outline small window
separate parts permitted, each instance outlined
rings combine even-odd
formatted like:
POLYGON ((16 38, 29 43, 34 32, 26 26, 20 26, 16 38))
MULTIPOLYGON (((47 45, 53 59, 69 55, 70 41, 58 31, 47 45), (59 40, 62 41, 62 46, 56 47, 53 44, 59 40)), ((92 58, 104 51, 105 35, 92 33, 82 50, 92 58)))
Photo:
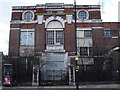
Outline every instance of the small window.
POLYGON ((54 37, 55 39, 54 35, 54 31, 47 31, 46 36, 47 34, 46 38, 47 36, 47 45, 54 45, 54 37))
POLYGON ((23 14, 23 18, 22 16, 23 20, 28 21, 32 21, 34 17, 34 15, 32 11, 25 11, 23 14))
POLYGON ((88 48, 89 50, 88 49, 89 53, 88 55, 92 56, 93 54, 93 48, 91 47, 88 48))
POLYGON ((87 47, 80 47, 80 55, 83 56, 87 56, 88 54, 88 52, 87 47))
POLYGON ((92 56, 92 51, 93 53, 92 48, 92 47, 80 47, 80 56, 92 56))
POLYGON ((82 20, 83 21, 88 19, 88 12, 84 10, 80 10, 82 11, 78 11, 77 15, 78 19, 82 20))
POLYGON ((56 43, 60 45, 61 43, 63 46, 63 39, 64 41, 63 36, 63 31, 56 31, 56 43))
POLYGON ((104 30, 104 37, 111 37, 111 31, 109 30, 104 30))
POLYGON ((92 30, 77 30, 77 38, 85 38, 88 37, 86 38, 92 37, 92 30))
POLYGON ((92 37, 92 31, 90 30, 85 30, 84 33, 84 37, 92 37))

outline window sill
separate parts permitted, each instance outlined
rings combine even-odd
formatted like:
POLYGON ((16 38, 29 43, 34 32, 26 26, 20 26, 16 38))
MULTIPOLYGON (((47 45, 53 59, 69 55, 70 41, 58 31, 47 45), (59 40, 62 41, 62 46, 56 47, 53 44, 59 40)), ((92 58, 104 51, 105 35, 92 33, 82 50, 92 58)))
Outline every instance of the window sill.
POLYGON ((115 37, 111 37, 114 38, 120 38, 117 36, 113 36, 115 37))
POLYGON ((64 47, 63 45, 47 45, 46 48, 45 52, 65 52, 64 47))

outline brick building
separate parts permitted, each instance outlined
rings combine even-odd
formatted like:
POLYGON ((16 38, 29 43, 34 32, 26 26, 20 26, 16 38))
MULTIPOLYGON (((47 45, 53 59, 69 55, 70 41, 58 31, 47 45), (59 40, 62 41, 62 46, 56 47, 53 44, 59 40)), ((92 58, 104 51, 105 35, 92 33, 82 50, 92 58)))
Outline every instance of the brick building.
POLYGON ((3 54, 4 53, 0 52, 0 86, 2 86, 2 64, 3 58, 3 54))
MULTIPOLYGON (((34 73, 35 70, 38 72, 40 67, 42 73, 40 77, 44 80, 57 80, 62 79, 62 76, 67 74, 68 71, 69 73, 69 83, 74 83, 75 81, 75 61, 75 57, 76 51, 77 49, 78 61, 78 65, 80 66, 80 70, 87 71, 92 71, 100 69, 100 70, 105 69, 105 70, 109 69, 120 70, 119 63, 116 63, 110 64, 110 68, 106 63, 109 59, 114 54, 111 55, 110 51, 114 51, 114 48, 117 47, 116 52, 118 53, 116 54, 117 58, 114 58, 115 61, 118 61, 118 54, 119 50, 120 42, 120 23, 116 22, 102 22, 101 17, 100 6, 98 5, 77 5, 76 8, 76 30, 75 27, 75 9, 73 4, 55 3, 47 3, 45 4, 39 4, 35 6, 13 6, 11 19, 10 26, 9 52, 9 56, 11 57, 26 58, 24 63, 30 62, 29 61, 28 57, 33 57, 37 59, 37 64, 32 65, 32 72, 34 73), (57 72, 53 74, 54 69, 57 72), (116 66, 114 64, 119 65, 115 67, 116 66), (59 71, 64 71, 60 73, 59 71), (55 76, 55 78, 52 77, 55 76)), ((38 77, 35 81, 34 78, 34 74, 32 75, 33 84, 38 83, 38 77)), ((27 65, 26 68, 28 68, 27 65)), ((38 73, 36 75, 38 76, 38 73)))

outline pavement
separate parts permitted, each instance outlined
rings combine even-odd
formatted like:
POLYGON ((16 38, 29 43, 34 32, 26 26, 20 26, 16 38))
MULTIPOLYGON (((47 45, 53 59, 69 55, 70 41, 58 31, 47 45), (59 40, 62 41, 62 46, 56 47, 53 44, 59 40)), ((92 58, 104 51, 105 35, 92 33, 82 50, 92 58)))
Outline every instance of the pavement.
MULTIPOLYGON (((76 90, 76 86, 37 86, 39 87, 35 86, 37 87, 33 86, 17 86, 15 87, 2 87, 2 89, 0 90, 76 90)), ((95 85, 96 84, 92 85, 81 85, 79 86, 79 90, 120 90, 120 84, 101 84, 97 85, 99 84, 95 85)))
POLYGON ((2 86, 0 86, 0 90, 2 90, 2 86))

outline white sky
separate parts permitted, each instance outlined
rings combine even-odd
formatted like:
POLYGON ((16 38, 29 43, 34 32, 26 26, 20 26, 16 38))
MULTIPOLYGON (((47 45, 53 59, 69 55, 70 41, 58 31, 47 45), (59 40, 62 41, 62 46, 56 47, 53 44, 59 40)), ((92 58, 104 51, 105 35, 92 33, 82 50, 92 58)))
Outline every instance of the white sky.
MULTIPOLYGON (((8 52, 9 40, 10 23, 11 18, 12 6, 35 6, 37 4, 53 3, 61 3, 70 4, 74 4, 74 0, 0 0, 0 52, 4 52, 5 56, 8 52)), ((120 1, 120 0, 101 0, 103 2, 102 7, 102 20, 105 22, 117 22, 118 20, 118 1, 120 1)), ((100 4, 99 2, 100 0, 76 0, 77 5, 96 5, 100 4)))

